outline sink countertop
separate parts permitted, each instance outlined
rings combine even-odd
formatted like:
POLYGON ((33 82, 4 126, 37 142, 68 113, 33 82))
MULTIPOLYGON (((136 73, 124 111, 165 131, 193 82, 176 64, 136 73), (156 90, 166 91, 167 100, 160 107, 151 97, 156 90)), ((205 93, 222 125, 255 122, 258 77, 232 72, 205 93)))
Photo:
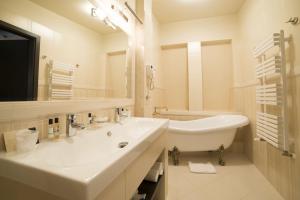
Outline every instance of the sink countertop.
POLYGON ((121 124, 110 124, 98 129, 89 129, 80 131, 76 136, 55 141, 44 141, 37 145, 35 150, 25 153, 0 153, 0 176, 15 180, 22 183, 66 199, 75 200, 93 200, 107 186, 136 158, 168 127, 168 120, 164 119, 142 118, 128 118, 121 124), (127 146, 123 148, 118 147, 119 142, 128 142, 127 146), (113 134, 110 136, 106 135, 109 130, 113 134))

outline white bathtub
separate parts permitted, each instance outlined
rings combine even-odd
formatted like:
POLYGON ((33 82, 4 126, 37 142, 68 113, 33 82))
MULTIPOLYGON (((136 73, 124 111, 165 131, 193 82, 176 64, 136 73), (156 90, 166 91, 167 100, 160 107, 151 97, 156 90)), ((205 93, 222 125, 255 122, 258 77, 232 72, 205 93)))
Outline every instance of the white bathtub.
POLYGON ((239 128, 248 125, 249 121, 247 117, 240 115, 219 115, 215 116, 202 119, 186 121, 180 121, 170 120, 168 134, 168 147, 171 151, 175 145, 180 151, 210 151, 217 150, 222 144, 226 150, 232 143, 234 139, 236 132, 237 128, 239 128))

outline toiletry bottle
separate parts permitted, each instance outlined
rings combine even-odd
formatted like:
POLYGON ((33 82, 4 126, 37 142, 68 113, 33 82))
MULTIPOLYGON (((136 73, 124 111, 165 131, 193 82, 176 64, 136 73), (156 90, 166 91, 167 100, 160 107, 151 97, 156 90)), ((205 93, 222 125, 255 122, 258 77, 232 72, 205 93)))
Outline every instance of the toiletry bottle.
POLYGON ((92 113, 88 113, 88 122, 90 126, 92 123, 92 113))
POLYGON ((54 120, 54 135, 56 139, 58 139, 60 135, 59 119, 57 116, 54 120))
POLYGON ((51 139, 54 137, 53 121, 53 120, 54 119, 49 119, 48 124, 48 138, 51 139))
POLYGON ((57 126, 56 119, 58 118, 54 118, 53 131, 54 136, 55 135, 57 130, 57 126))
MULTIPOLYGON (((27 129, 32 131, 32 133, 33 133, 37 131, 36 127, 32 127, 30 128, 27 129)), ((41 143, 39 142, 39 138, 37 138, 37 140, 36 144, 37 144, 41 143)))

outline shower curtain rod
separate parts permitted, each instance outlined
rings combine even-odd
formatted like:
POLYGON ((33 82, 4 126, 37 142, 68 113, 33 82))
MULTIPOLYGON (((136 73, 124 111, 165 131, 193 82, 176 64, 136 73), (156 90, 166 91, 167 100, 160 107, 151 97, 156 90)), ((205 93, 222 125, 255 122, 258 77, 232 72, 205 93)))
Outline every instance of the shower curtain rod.
POLYGON ((125 5, 134 16, 141 24, 143 24, 142 20, 138 17, 134 10, 131 8, 127 2, 125 2, 125 5))

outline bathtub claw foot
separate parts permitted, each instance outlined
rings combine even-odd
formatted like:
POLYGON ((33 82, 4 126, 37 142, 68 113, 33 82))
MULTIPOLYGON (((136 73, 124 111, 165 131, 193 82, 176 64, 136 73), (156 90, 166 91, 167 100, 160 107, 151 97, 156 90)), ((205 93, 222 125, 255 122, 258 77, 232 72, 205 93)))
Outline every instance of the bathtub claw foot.
POLYGON ((223 159, 224 150, 225 150, 224 146, 222 145, 221 145, 218 150, 219 158, 219 163, 218 161, 219 165, 224 166, 225 166, 226 163, 225 162, 223 159))
POLYGON ((179 156, 180 152, 176 146, 175 145, 171 151, 169 151, 169 153, 171 156, 173 163, 175 166, 179 164, 179 156))
POLYGON ((219 160, 219 165, 223 166, 227 165, 226 164, 224 160, 219 160))

